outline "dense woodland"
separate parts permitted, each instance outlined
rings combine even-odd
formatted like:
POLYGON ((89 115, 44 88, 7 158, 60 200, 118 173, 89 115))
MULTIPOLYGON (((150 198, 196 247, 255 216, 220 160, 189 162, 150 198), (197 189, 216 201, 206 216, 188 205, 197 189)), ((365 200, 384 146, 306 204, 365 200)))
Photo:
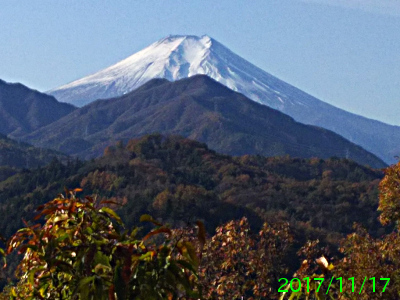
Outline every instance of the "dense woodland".
POLYGON ((67 161, 67 156, 61 153, 51 150, 38 148, 31 145, 13 140, 0 133, 0 181, 4 180, 16 173, 21 169, 35 168, 46 165, 51 162, 52 159, 55 158, 61 161, 67 161))
POLYGON ((164 222, 181 225, 200 219, 205 222, 208 232, 212 233, 216 227, 227 221, 247 216, 254 229, 261 225, 264 220, 286 220, 305 231, 307 237, 321 237, 330 240, 352 231, 353 222, 360 223, 373 233, 378 235, 383 233, 378 221, 376 210, 378 203, 378 184, 384 172, 364 167, 346 159, 296 159, 288 157, 267 158, 260 156, 229 157, 210 150, 204 144, 174 136, 151 135, 140 139, 130 141, 126 146, 120 143, 114 147, 107 148, 102 158, 85 162, 74 160, 63 163, 54 159, 48 166, 31 170, 26 169, 0 183, 0 211, 8 217, 0 220, 4 235, 8 236, 22 226, 21 219, 30 217, 35 207, 50 200, 65 188, 83 187, 85 194, 95 194, 99 197, 114 198, 123 205, 119 212, 128 225, 132 225, 145 212, 164 222))
MULTIPOLYGON (((55 244, 29 248, 39 265, 48 267, 49 254, 45 251, 58 251, 55 255, 68 264, 68 271, 56 264, 53 270, 31 271, 32 266, 25 260, 19 270, 20 285, 15 288, 7 287, 3 295, 10 294, 19 299, 35 291, 34 299, 41 299, 50 292, 52 299, 195 299, 201 297, 209 299, 271 299, 290 295, 278 293, 279 277, 302 277, 333 273, 347 278, 351 272, 361 278, 367 264, 374 273, 368 276, 394 277, 385 295, 363 293, 354 297, 332 290, 336 294, 335 299, 397 299, 384 296, 396 295, 400 282, 396 285, 398 240, 395 226, 400 208, 396 202, 399 193, 396 185, 398 173, 394 166, 382 182, 384 171, 361 166, 347 159, 300 159, 285 157, 242 156, 234 157, 219 154, 211 150, 204 144, 179 137, 155 134, 106 148, 103 158, 89 161, 70 160, 63 162, 55 159, 47 166, 34 169, 23 169, 0 183, 0 213, 5 217, 0 220, 1 235, 8 239, 19 229, 39 222, 33 230, 47 232, 55 244), (84 247, 66 251, 64 239, 76 239, 68 229, 65 235, 48 227, 49 221, 70 206, 83 208, 72 209, 68 219, 59 219, 76 231, 78 241, 95 229, 90 226, 105 226, 109 217, 116 226, 105 236, 96 236, 101 242, 101 257, 97 259, 90 241, 85 240, 84 247), (152 269, 159 277, 146 279, 151 289, 161 292, 151 297, 139 288, 140 284, 134 280, 132 270, 146 274, 152 269), (36 213, 35 208, 46 203, 62 192, 66 188, 82 188, 80 193, 69 192, 42 210, 42 215, 48 217, 29 222, 36 213), (129 273, 118 273, 123 260, 140 250, 139 260, 129 273), (33 277, 57 270, 65 277, 45 283, 33 277), (85 268, 69 255, 74 252, 77 258, 80 250, 83 258, 91 252, 93 266, 85 268), (166 278, 162 279, 171 264, 166 261, 167 257, 186 270, 182 273, 174 267, 166 278), (60 283, 69 278, 76 275, 75 288, 71 285, 65 290, 60 283), (112 248, 118 241, 137 245, 119 250, 112 248), (319 266, 314 260, 325 255, 332 264, 319 266), (126 276, 125 287, 119 288, 115 285, 117 276, 126 276), (123 230, 139 226, 143 228, 133 235, 124 235, 123 230), (86 224, 77 221, 87 209, 91 211, 86 224), (24 272, 31 272, 33 281, 23 279, 24 272), (148 235, 151 228, 147 223, 153 223, 157 229, 148 235), (143 214, 153 216, 144 218, 145 224, 138 222, 143 214), (106 268, 96 270, 99 259, 106 268), (379 220, 378 204, 383 212, 379 220), (145 248, 135 247, 146 241, 145 248), (381 181, 381 203, 378 187, 381 181), (123 290, 130 290, 128 294, 121 295, 123 290), (82 195, 92 195, 86 201, 82 195), (33 253, 40 248, 44 253, 33 253), (94 205, 106 200, 101 206, 94 205)), ((13 236, 14 241, 20 240, 21 244, 10 244, 9 253, 16 247, 23 254, 28 248, 19 248, 31 238, 30 244, 43 243, 30 234, 13 236)), ((5 275, 10 276, 18 261, 14 256, 9 256, 5 275)), ((311 288, 311 295, 325 299, 311 288)))

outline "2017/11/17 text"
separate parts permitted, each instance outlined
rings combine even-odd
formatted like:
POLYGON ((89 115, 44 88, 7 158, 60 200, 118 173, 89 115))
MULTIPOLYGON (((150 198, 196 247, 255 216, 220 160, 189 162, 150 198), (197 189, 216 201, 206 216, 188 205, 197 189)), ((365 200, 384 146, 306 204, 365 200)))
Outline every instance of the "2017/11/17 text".
MULTIPOLYGON (((289 288, 293 292, 299 292, 302 287, 302 281, 298 278, 294 278, 289 281, 287 278, 280 278, 278 282, 284 281, 284 282, 277 291, 281 293, 285 292, 289 292, 289 288)), ((359 290, 355 286, 355 277, 351 277, 347 279, 351 282, 351 293, 357 293, 361 294, 367 280, 370 285, 372 282, 372 291, 376 293, 376 278, 374 277, 369 278, 365 277, 359 290)), ((341 294, 343 291, 343 277, 332 277, 330 281, 329 280, 329 285, 325 293, 328 294, 332 284, 335 279, 337 284, 339 281, 339 288, 338 290, 341 294)), ((314 278, 312 279, 318 283, 316 290, 317 294, 322 286, 322 285, 326 278, 320 277, 322 278, 314 278)), ((306 285, 307 293, 311 292, 310 291, 310 281, 311 281, 310 277, 306 277, 302 279, 306 285)), ((391 278, 379 278, 380 281, 386 282, 382 290, 384 292, 391 278)))

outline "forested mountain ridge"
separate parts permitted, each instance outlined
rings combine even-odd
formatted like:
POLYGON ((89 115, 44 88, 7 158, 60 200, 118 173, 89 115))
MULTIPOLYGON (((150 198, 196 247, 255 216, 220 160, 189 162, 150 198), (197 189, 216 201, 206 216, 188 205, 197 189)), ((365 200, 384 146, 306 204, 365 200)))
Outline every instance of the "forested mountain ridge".
POLYGON ((39 168, 37 167, 43 166, 49 163, 54 159, 57 159, 65 161, 68 159, 66 155, 52 150, 37 148, 31 145, 13 140, 0 133, 0 182, 15 173, 20 169, 39 168))
POLYGON ((18 83, 10 83, 0 80, 0 133, 14 137, 19 137, 22 135, 27 134, 39 128, 49 124, 70 113, 76 108, 72 105, 58 102, 54 97, 38 92, 18 83))
POLYGON ((86 158, 99 156, 107 145, 118 140, 126 140, 155 132, 166 134, 177 134, 206 143, 212 149, 230 155, 259 154, 266 156, 273 156, 289 154, 294 157, 315 157, 326 158, 334 156, 350 158, 360 163, 379 168, 385 166, 384 162, 371 153, 328 130, 296 122, 290 117, 278 111, 250 100, 241 94, 235 92, 206 76, 199 75, 173 82, 161 79, 152 80, 131 93, 112 99, 96 101, 75 111, 55 122, 23 137, 28 142, 41 147, 51 148, 86 158))
POLYGON ((374 170, 345 159, 299 159, 287 157, 273 157, 251 156, 233 157, 219 154, 209 149, 205 144, 174 136, 151 135, 140 139, 132 140, 125 146, 120 143, 106 149, 104 157, 88 162, 71 161, 66 165, 54 161, 46 167, 17 174, 0 183, 0 214, 5 216, 0 222, 4 235, 10 234, 21 225, 21 218, 28 219, 35 207, 47 201, 66 188, 82 187, 86 194, 96 194, 100 197, 110 198, 120 203, 119 213, 128 224, 138 219, 141 214, 148 213, 161 220, 175 224, 184 224, 201 218, 210 232, 223 222, 247 216, 253 226, 257 227, 265 220, 288 220, 298 232, 297 237, 303 239, 312 237, 334 243, 344 234, 351 232, 354 221, 363 224, 375 235, 384 232, 377 219, 377 186, 383 175, 381 171, 374 170))

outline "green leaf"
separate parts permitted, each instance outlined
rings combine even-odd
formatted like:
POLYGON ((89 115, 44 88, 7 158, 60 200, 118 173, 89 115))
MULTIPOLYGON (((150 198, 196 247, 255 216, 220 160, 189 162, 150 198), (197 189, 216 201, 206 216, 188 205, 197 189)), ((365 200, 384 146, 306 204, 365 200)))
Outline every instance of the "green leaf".
POLYGON ((193 274, 197 277, 196 271, 197 272, 193 265, 188 262, 184 260, 177 260, 176 262, 181 265, 185 268, 191 271, 192 271, 193 274))
POLYGON ((64 235, 56 239, 57 242, 61 242, 68 238, 69 238, 69 234, 64 234, 64 235))
POLYGON ((93 231, 91 227, 87 227, 87 229, 86 227, 84 232, 89 235, 92 235, 93 233, 93 231))
POLYGON ((152 256, 152 252, 150 251, 146 252, 146 253, 141 255, 139 258, 141 260, 148 260, 150 257, 150 260, 152 256))
POLYGON ((75 295, 78 294, 80 295, 80 299, 84 300, 89 299, 90 286, 89 285, 95 280, 95 276, 89 276, 91 277, 86 277, 80 280, 74 292, 75 295))
POLYGON ((162 224, 153 219, 150 215, 146 214, 145 214, 140 217, 140 222, 150 222, 156 225, 157 226, 162 226, 162 224))
POLYGON ((46 291, 49 285, 50 284, 44 284, 39 290, 39 292, 41 296, 41 297, 45 298, 46 294, 46 291))
POLYGON ((135 238, 139 230, 138 226, 137 228, 136 226, 132 231, 130 235, 130 238, 133 238, 131 239, 135 238))
POLYGON ((105 266, 110 267, 109 257, 103 253, 99 251, 98 250, 95 254, 94 259, 94 264, 96 265, 100 264, 105 266))
POLYGON ((115 211, 107 207, 104 207, 99 210, 100 212, 104 212, 116 220, 118 224, 122 225, 122 221, 120 217, 119 217, 115 211))
POLYGON ((195 268, 197 268, 199 264, 199 261, 195 250, 192 244, 192 243, 185 241, 184 243, 183 241, 183 246, 184 246, 186 250, 184 253, 187 258, 192 262, 195 268), (185 254, 187 253, 188 255, 185 254))

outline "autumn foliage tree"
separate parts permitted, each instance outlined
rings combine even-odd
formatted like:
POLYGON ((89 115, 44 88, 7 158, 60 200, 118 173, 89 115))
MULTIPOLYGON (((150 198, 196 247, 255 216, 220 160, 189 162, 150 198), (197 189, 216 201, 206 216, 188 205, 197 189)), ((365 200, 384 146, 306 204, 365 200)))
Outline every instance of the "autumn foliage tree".
POLYGON ((247 218, 242 218, 241 220, 228 222, 228 223, 216 229, 216 233, 207 243, 204 252, 200 268, 200 280, 202 284, 206 299, 242 299, 270 299, 276 296, 277 286, 279 276, 284 276, 289 271, 285 262, 285 256, 292 245, 293 239, 287 223, 276 224, 273 226, 265 223, 260 231, 256 234, 252 233, 247 218))
POLYGON ((400 162, 396 164, 389 167, 385 170, 385 176, 381 182, 379 186, 380 194, 380 200, 378 209, 381 213, 380 218, 381 223, 385 225, 392 223, 394 223, 399 230, 400 222, 400 162))
POLYGON ((196 254, 189 250, 193 248, 189 242, 173 238, 171 230, 155 221, 148 215, 142 217, 142 221, 152 222, 157 227, 141 239, 137 237, 138 227, 128 232, 118 215, 108 207, 110 201, 99 202, 90 197, 78 198, 74 190, 67 193, 42 206, 36 220, 45 219, 44 224, 38 223, 22 228, 9 240, 7 254, 15 250, 24 256, 18 267, 17 274, 19 280, 15 287, 7 289, 10 299, 131 299, 177 299, 178 297, 199 298, 199 290, 196 283, 197 272, 194 266, 197 259, 196 254))

